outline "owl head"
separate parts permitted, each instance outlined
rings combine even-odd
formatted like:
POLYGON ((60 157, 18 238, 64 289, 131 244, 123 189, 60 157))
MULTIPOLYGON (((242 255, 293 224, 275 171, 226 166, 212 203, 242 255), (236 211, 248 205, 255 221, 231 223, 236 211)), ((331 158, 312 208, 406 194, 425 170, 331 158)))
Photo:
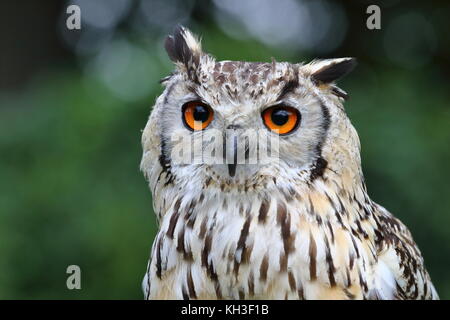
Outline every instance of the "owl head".
POLYGON ((175 72, 160 81, 166 88, 157 100, 143 135, 144 156, 141 165, 145 174, 151 181, 159 179, 155 175, 162 169, 174 184, 199 187, 214 184, 218 186, 254 188, 267 186, 267 181, 303 180, 308 183, 330 170, 337 172, 344 169, 359 174, 359 140, 343 109, 342 103, 348 95, 335 85, 335 81, 350 72, 356 63, 354 58, 344 58, 313 61, 307 64, 271 61, 267 63, 235 61, 216 61, 214 57, 202 50, 199 40, 186 28, 178 25, 173 34, 166 38, 165 47, 169 57, 175 64, 175 72))

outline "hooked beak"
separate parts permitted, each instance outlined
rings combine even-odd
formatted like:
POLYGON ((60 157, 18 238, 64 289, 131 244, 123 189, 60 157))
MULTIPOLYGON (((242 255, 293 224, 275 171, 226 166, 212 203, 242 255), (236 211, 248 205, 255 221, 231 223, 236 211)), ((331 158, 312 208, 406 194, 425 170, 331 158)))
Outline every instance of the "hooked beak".
POLYGON ((226 129, 226 135, 224 136, 224 140, 225 160, 228 168, 228 172, 230 177, 235 177, 238 160, 238 134, 237 129, 241 129, 239 125, 229 125, 226 129))
POLYGON ((230 177, 234 177, 236 172, 237 162, 237 137, 235 136, 233 136, 231 141, 232 145, 230 149, 227 148, 227 156, 228 170, 230 177), (229 151, 231 151, 231 155, 228 154, 229 151), (229 155, 230 156, 232 156, 232 159, 230 159, 229 155))

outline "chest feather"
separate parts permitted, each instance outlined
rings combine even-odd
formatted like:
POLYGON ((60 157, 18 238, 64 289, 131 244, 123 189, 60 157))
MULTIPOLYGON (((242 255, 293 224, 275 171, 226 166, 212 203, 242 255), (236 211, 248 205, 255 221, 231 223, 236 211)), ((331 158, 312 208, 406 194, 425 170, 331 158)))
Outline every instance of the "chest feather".
POLYGON ((149 270, 150 295, 166 295, 176 298, 263 298, 274 299, 361 298, 370 283, 370 267, 375 261, 375 250, 366 239, 372 236, 369 222, 363 220, 355 231, 350 224, 345 201, 333 199, 332 195, 309 194, 306 198, 282 193, 249 199, 235 195, 219 193, 215 196, 181 197, 175 200, 161 220, 160 229, 154 244, 149 270))

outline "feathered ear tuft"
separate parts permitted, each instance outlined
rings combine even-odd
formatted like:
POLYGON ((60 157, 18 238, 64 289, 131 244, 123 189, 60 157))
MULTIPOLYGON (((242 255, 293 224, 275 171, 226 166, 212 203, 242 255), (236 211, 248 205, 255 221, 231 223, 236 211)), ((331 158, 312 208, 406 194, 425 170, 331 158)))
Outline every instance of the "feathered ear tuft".
POLYGON ((192 68, 198 66, 200 58, 202 51, 200 41, 187 29, 181 25, 177 25, 172 35, 168 36, 165 41, 165 48, 171 60, 176 63, 182 63, 186 67, 188 71, 192 68))
POLYGON ((312 80, 318 84, 329 83, 333 82, 341 78, 353 70, 357 63, 355 58, 340 58, 336 59, 331 59, 316 61, 311 62, 307 67, 311 75, 312 80))
POLYGON ((355 58, 339 58, 337 59, 330 59, 314 61, 302 67, 306 74, 310 76, 312 81, 318 86, 322 88, 324 87, 331 88, 331 92, 337 96, 344 99, 344 100, 348 99, 347 93, 336 86, 333 82, 340 79, 353 70, 357 63, 355 58))

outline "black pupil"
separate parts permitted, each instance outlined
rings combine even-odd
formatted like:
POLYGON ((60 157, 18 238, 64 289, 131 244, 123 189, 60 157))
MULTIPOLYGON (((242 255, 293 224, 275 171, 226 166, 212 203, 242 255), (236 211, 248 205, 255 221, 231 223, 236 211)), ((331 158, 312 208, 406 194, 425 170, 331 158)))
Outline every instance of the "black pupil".
POLYGON ((287 123, 289 119, 289 112, 283 109, 277 109, 272 112, 271 119, 273 123, 279 126, 281 126, 287 123))
POLYGON ((208 120, 209 116, 209 111, 206 107, 201 105, 197 105, 194 109, 193 116, 195 121, 199 121, 204 122, 208 120))

